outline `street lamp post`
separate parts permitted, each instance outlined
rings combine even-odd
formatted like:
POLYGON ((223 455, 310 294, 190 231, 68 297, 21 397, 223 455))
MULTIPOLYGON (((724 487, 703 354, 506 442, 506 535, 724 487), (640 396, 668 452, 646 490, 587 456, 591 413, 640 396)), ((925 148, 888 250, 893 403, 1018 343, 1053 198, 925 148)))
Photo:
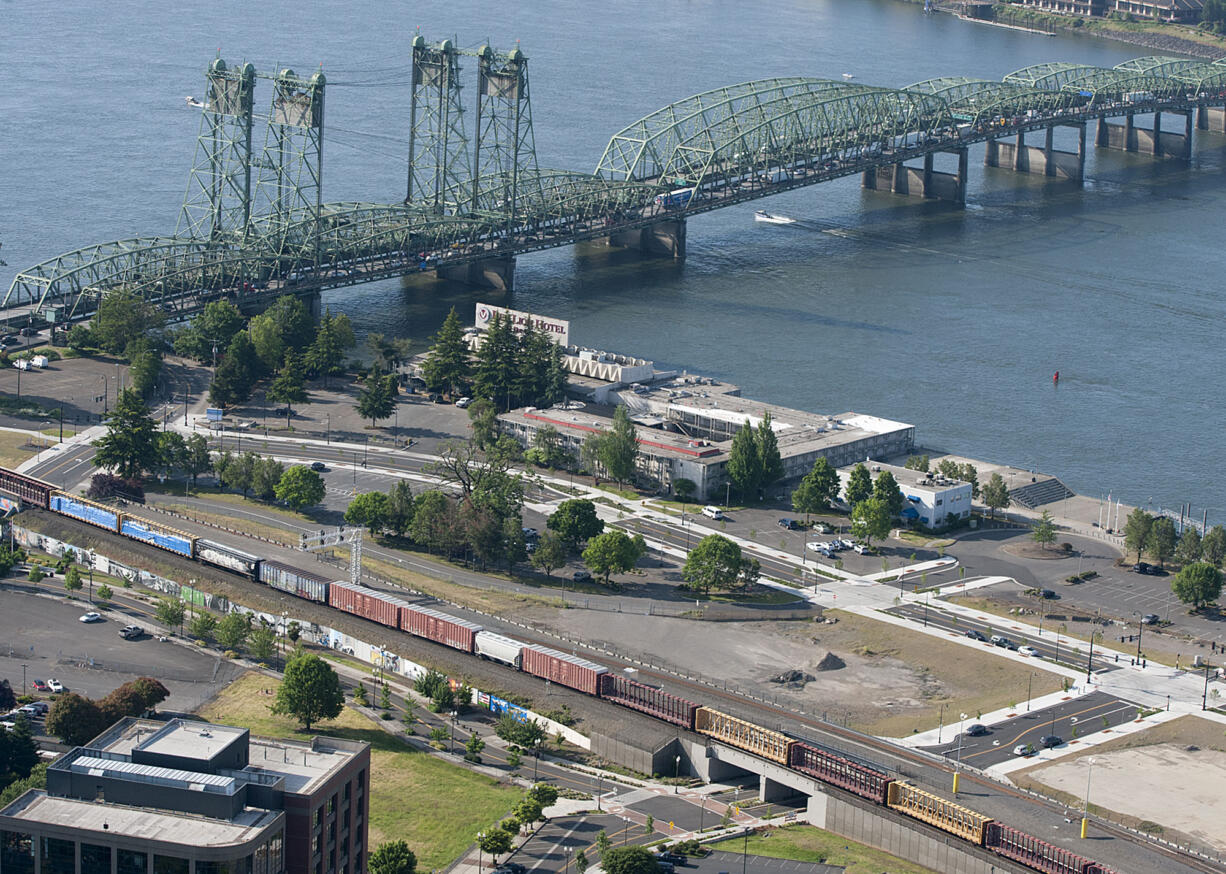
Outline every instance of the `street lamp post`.
POLYGON ((23 696, 27 693, 27 669, 28 665, 23 663, 22 665, 23 675, 22 692, 23 696))
POLYGON ((1095 636, 1099 632, 1092 631, 1090 640, 1089 653, 1088 651, 1086 674, 1086 682, 1090 683, 1091 679, 1093 650, 1095 636))
POLYGON ((485 837, 485 832, 478 832, 476 836, 479 850, 479 874, 482 870, 483 863, 482 854, 482 842, 485 837))
POLYGON ((1031 671, 1028 681, 1028 687, 1027 702, 1026 709, 1028 713, 1031 709, 1031 704, 1032 682, 1035 675, 1035 671, 1031 671))
POLYGON ((1080 834, 1081 839, 1085 839, 1087 836, 1089 816, 1089 803, 1092 769, 1094 762, 1094 757, 1087 757, 1087 784, 1083 816, 1081 821, 1080 834))
MULTIPOLYGON (((1143 617, 1138 617, 1138 624, 1137 655, 1137 664, 1140 664, 1142 659, 1142 637, 1144 624, 1143 617)), ((1135 610, 1133 615, 1137 615, 1135 610)))
POLYGON ((1209 677, 1209 665, 1206 661, 1204 673, 1204 688, 1202 700, 1202 711, 1207 710, 1207 693, 1209 677))
POLYGON ((940 744, 942 735, 943 725, 943 718, 945 710, 948 705, 948 702, 943 702, 941 706, 940 711, 938 733, 938 744, 940 744))
POLYGON ((674 794, 679 794, 679 766, 681 758, 680 755, 675 756, 674 787, 674 794))
POLYGON ((953 793, 957 795, 960 772, 960 765, 964 722, 967 717, 967 713, 960 713, 957 755, 957 763, 955 773, 953 779, 953 793))
POLYGON ((450 712, 451 724, 451 736, 450 751, 454 753, 454 744, 455 740, 454 738, 457 715, 457 711, 453 710, 450 712))

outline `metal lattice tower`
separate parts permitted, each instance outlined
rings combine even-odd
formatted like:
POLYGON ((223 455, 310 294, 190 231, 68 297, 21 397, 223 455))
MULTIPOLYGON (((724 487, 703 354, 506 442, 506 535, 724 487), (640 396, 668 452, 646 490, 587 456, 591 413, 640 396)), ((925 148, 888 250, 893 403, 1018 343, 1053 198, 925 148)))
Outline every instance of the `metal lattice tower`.
POLYGON ((230 70, 222 58, 216 58, 206 71, 207 87, 196 151, 176 235, 216 241, 227 238, 242 238, 247 231, 252 208, 252 133, 255 69, 250 63, 230 70))
POLYGON ((496 52, 487 45, 478 50, 477 140, 474 146, 471 208, 473 212, 502 212, 513 223, 520 197, 527 193, 520 188, 530 179, 536 179, 537 165, 528 82, 527 59, 518 47, 506 53, 496 52))
POLYGON ((274 91, 267 123, 266 140, 262 156, 257 165, 259 173, 255 188, 253 210, 259 217, 264 245, 277 255, 297 263, 304 259, 317 263, 319 242, 318 225, 321 208, 325 78, 321 71, 306 79, 286 68, 272 78, 274 91))
POLYGON ((361 585, 361 567, 362 545, 364 537, 364 529, 360 527, 343 528, 330 532, 322 531, 318 534, 299 533, 299 549, 308 552, 314 552, 344 545, 348 545, 350 552, 349 566, 350 582, 356 585, 361 585))
POLYGON ((459 52, 449 39, 431 46, 418 34, 412 42, 413 58, 408 179, 405 203, 426 207, 429 212, 440 215, 448 208, 447 195, 449 191, 458 191, 471 176, 461 90, 459 52))

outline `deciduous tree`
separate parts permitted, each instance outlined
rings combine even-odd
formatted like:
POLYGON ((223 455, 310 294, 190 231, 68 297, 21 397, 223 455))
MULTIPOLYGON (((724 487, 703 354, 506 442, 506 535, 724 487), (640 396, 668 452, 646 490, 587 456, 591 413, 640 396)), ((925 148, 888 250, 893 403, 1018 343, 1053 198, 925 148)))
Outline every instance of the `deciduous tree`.
POLYGON ((103 731, 110 724, 97 703, 85 697, 72 692, 66 692, 57 697, 48 712, 45 724, 48 733, 59 738, 62 742, 71 746, 83 745, 103 731))
POLYGON ((295 509, 318 504, 323 500, 326 492, 324 481, 317 472, 304 465, 294 465, 285 470, 274 489, 274 493, 277 499, 283 501, 295 509))
POLYGON ((122 352, 132 340, 148 337, 164 325, 166 318, 160 309, 135 292, 121 289, 109 292, 102 297, 91 323, 93 339, 99 348, 112 353, 122 352))
POLYGON ((1181 569, 1174 578, 1171 585, 1172 591, 1183 603, 1192 605, 1195 611, 1217 600, 1220 595, 1222 586, 1222 574, 1218 568, 1207 562, 1194 562, 1181 569))
POLYGON ((1146 541, 1147 551, 1159 563, 1160 567, 1173 555, 1176 547, 1177 536, 1174 521, 1164 516, 1155 518, 1146 541))
POLYGON ((389 500, 386 494, 379 492, 367 492, 355 496, 346 509, 344 519, 347 524, 367 527, 373 532, 378 533, 386 526, 389 515, 389 500))
POLYGON ((378 848, 369 855, 368 869, 371 874, 415 874, 417 861, 415 855, 404 840, 394 840, 380 844, 378 848))
POLYGON ((292 404, 306 402, 308 396, 305 387, 305 376, 298 355, 291 350, 285 353, 284 362, 269 388, 267 394, 268 399, 274 402, 286 404, 287 429, 290 425, 290 419, 293 413, 292 404))
POLYGON ((705 536, 690 552, 682 571, 685 587, 708 594, 712 589, 722 590, 733 588, 738 582, 742 569, 743 559, 742 550, 737 543, 719 534, 705 536))
POLYGON ((1140 561, 1142 554, 1148 543, 1154 520, 1152 516, 1142 508, 1136 507, 1126 519, 1124 532, 1126 548, 1135 549, 1137 553, 1137 561, 1140 561))
POLYGON ((889 509, 881 498, 874 496, 865 499, 854 505, 851 516, 853 536, 863 541, 870 548, 873 540, 884 540, 890 532, 891 516, 889 509))
POLYGON ((1226 530, 1220 525, 1215 525, 1206 532, 1201 541, 1201 559, 1216 566, 1220 566, 1226 553, 1226 530))
POLYGON ((610 429, 593 439, 597 439, 596 456, 606 473, 620 485, 634 478, 638 451, 637 437, 626 407, 619 405, 615 411, 610 429))
POLYGON ((853 507, 862 502, 872 495, 873 485, 869 471, 862 462, 853 467, 850 472, 848 481, 844 489, 844 498, 847 504, 853 507))
POLYGON ((792 494, 792 504, 795 512, 802 512, 807 515, 826 512, 837 495, 839 485, 838 474, 823 455, 816 459, 812 468, 802 479, 798 487, 792 494))
POLYGON ((604 522, 597 516, 594 502, 587 499, 568 499, 560 504, 557 509, 548 517, 546 525, 549 530, 554 531, 568 548, 574 549, 591 538, 600 534, 604 529, 604 522))
POLYGON ((898 517, 903 510, 904 498, 895 478, 890 471, 883 471, 878 474, 873 487, 873 497, 879 499, 886 507, 890 518, 898 517))
POLYGON ((590 539, 582 554, 583 562, 608 585, 612 574, 621 574, 630 571, 647 550, 641 534, 632 538, 620 529, 612 529, 590 539))
POLYGON ((726 466, 727 475, 733 486, 744 501, 756 500, 763 476, 763 471, 754 429, 748 421, 734 435, 729 451, 729 456, 726 466))
POLYGON ((245 644, 251 632, 251 624, 249 615, 240 613, 229 613, 220 620, 215 631, 215 637, 220 647, 225 650, 240 650, 245 644))
POLYGON ((552 570, 561 567, 565 564, 567 552, 566 547, 561 538, 552 531, 546 531, 539 538, 536 546, 531 555, 531 562, 532 566, 545 572, 547 576, 551 574, 552 570))
POLYGON ((1006 483, 998 472, 994 472, 982 489, 982 499, 984 503, 990 510, 993 517, 996 511, 1008 508, 1010 504, 1010 500, 1006 483))
POLYGON ((273 713, 292 716, 308 731, 317 722, 339 716, 344 706, 344 699, 338 676, 331 666, 318 656, 299 650, 287 662, 283 681, 278 689, 275 701, 271 708, 273 713))

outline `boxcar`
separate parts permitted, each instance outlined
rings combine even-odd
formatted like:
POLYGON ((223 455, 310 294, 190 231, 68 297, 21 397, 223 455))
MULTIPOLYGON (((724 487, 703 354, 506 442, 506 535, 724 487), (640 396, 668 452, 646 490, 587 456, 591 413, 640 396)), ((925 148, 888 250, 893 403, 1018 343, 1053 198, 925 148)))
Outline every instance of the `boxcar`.
POLYGON ((49 509, 53 511, 79 520, 118 534, 120 514, 111 508, 95 502, 63 493, 59 491, 50 497, 49 509))
POLYGON ((329 581, 325 578, 302 570, 296 569, 272 560, 264 559, 259 565, 259 580, 271 587, 306 599, 324 603, 328 602, 329 581))
POLYGON ((525 644, 522 653, 522 671, 594 696, 598 694, 600 677, 609 671, 606 667, 582 658, 549 648, 531 644, 525 644))
POLYGON ((706 734, 731 745, 784 765, 788 764, 788 750, 793 741, 785 735, 709 708, 699 706, 695 713, 695 731, 706 734))
POLYGON ((0 467, 0 490, 26 503, 45 509, 49 508, 51 495, 59 489, 54 484, 21 474, 15 471, 0 467))
POLYGON ((120 517, 120 534, 187 557, 194 557, 196 538, 192 535, 160 524, 152 521, 123 513, 120 517))
POLYGON ((405 604, 400 610, 399 627, 405 631, 464 652, 473 653, 475 644, 475 635, 482 630, 482 626, 426 607, 405 604))
POLYGON ((392 628, 398 628, 400 609, 405 602, 397 598, 347 582, 332 582, 329 587, 328 602, 330 606, 392 628))
POLYGON ((474 639, 474 650, 477 655, 483 658, 499 662, 519 669, 521 665, 523 644, 519 641, 485 630, 476 633, 474 639))
POLYGON ((793 743, 789 755, 789 767, 883 805, 887 802, 888 785, 893 781, 887 774, 849 760, 843 757, 798 741, 793 743))
POLYGON ((1086 874, 1093 869, 1087 868, 1094 863, 1084 857, 1001 823, 994 821, 988 823, 985 830, 985 846, 1002 856, 1022 863, 1045 874, 1086 874))
POLYGON ((990 818, 962 806, 903 782, 893 780, 889 785, 887 793, 887 805, 892 808, 978 845, 983 845, 985 828, 990 818))
POLYGON ((243 575, 253 580, 258 580, 260 558, 227 545, 199 537, 196 543, 196 559, 243 575))
POLYGON ((600 675, 599 690, 600 697, 653 716, 664 721, 692 730, 694 725, 694 715, 698 705, 685 699, 635 681, 617 673, 610 672, 600 675))

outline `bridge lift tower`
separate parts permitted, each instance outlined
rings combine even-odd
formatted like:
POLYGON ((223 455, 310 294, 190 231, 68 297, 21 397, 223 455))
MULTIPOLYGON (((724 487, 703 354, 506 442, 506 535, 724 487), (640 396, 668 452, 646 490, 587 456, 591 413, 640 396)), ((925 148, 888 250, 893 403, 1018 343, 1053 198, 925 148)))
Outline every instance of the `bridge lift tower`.
POLYGON ((321 531, 317 534, 299 534, 299 549, 308 552, 316 552, 339 546, 348 546, 350 551, 350 582, 354 585, 361 585, 361 559, 364 530, 361 526, 351 528, 341 528, 331 532, 321 531))

